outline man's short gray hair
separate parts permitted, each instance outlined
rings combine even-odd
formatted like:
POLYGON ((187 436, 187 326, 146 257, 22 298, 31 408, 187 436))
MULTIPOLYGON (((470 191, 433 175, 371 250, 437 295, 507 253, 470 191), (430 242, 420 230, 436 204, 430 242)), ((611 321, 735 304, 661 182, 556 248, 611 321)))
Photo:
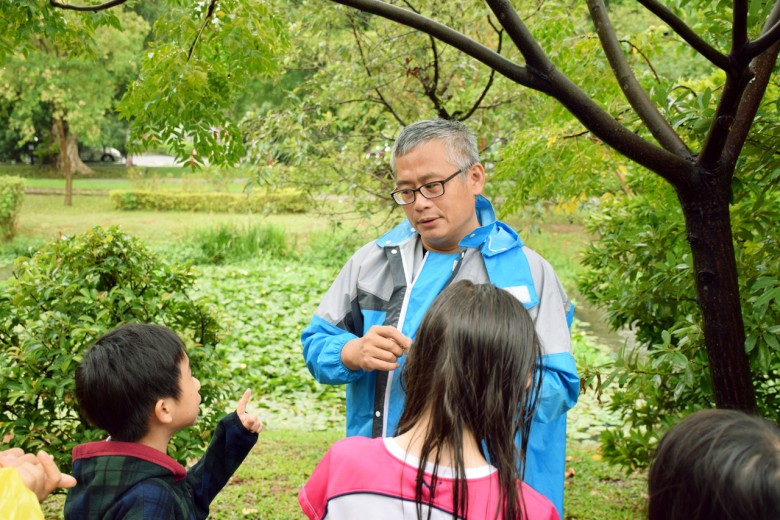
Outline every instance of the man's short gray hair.
POLYGON ((479 152, 474 134, 461 122, 442 119, 432 119, 417 122, 406 126, 397 137, 392 149, 390 165, 393 172, 395 172, 395 159, 405 155, 417 147, 435 139, 441 139, 444 143, 448 161, 461 169, 465 169, 480 161, 479 152))

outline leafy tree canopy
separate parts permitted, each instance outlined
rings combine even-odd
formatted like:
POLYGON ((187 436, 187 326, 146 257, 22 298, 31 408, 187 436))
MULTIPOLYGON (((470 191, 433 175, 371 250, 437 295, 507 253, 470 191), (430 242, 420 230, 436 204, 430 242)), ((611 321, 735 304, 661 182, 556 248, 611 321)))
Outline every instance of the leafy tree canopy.
POLYGON ((223 0, 208 2, 176 2, 154 25, 155 36, 143 56, 140 76, 131 86, 119 107, 120 114, 131 122, 131 135, 138 139, 140 148, 163 144, 175 152, 178 157, 189 159, 192 164, 203 164, 205 159, 217 164, 236 163, 244 154, 241 132, 229 115, 233 104, 258 75, 280 73, 278 57, 285 52, 288 42, 282 26, 265 4, 238 0, 223 0))
POLYGON ((49 117, 67 120, 70 132, 84 137, 86 142, 97 142, 103 117, 111 107, 120 87, 137 75, 137 59, 150 26, 139 16, 127 10, 117 9, 111 15, 112 24, 95 26, 81 23, 89 19, 67 13, 62 15, 71 24, 82 27, 93 36, 75 49, 66 45, 60 46, 57 35, 49 39, 38 36, 24 40, 23 52, 8 55, 0 72, 0 100, 11 107, 8 125, 17 132, 20 143, 32 140, 36 132, 36 119, 44 113, 49 117))

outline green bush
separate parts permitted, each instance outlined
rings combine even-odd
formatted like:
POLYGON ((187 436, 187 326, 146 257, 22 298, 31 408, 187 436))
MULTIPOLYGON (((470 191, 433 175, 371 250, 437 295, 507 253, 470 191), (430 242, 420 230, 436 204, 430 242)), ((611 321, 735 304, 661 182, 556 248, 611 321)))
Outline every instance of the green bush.
POLYGON ((33 237, 21 235, 17 235, 10 240, 4 243, 0 243, 0 258, 6 257, 10 258, 9 262, 19 256, 30 256, 33 254, 45 245, 45 241, 39 237, 33 237))
POLYGON ((288 244, 285 232, 282 228, 268 224, 251 224, 243 226, 232 224, 221 224, 213 227, 196 229, 188 234, 185 240, 191 250, 189 261, 196 264, 212 264, 217 265, 232 262, 238 262, 262 255, 272 258, 287 258, 293 255, 292 247, 288 244))
POLYGON ((110 191, 110 198, 115 207, 119 210, 143 210, 248 213, 266 214, 271 213, 304 213, 308 208, 308 204, 303 194, 296 190, 286 189, 272 191, 254 190, 249 194, 221 193, 162 192, 133 190, 134 191, 110 191))
POLYGON ((18 177, 0 177, 0 239, 7 240, 13 237, 17 215, 22 203, 24 195, 24 182, 22 178, 18 177))
MULTIPOLYGON (((645 467, 659 439, 667 428, 692 411, 715 406, 707 356, 701 328, 701 314, 696 302, 691 256, 681 211, 671 188, 659 184, 645 196, 604 198, 599 212, 590 218, 587 229, 596 239, 586 250, 584 257, 587 272, 580 280, 580 290, 590 301, 605 307, 610 324, 615 328, 631 327, 636 335, 636 343, 624 346, 611 369, 603 370, 603 386, 614 382, 616 387, 610 398, 610 410, 620 414, 626 427, 610 428, 602 433, 602 448, 606 459, 632 467, 645 467)), ((775 421, 780 420, 780 241, 776 223, 780 217, 780 192, 770 187, 780 179, 780 167, 766 175, 767 189, 758 191, 737 183, 731 211, 748 354, 760 413, 775 421)))
POLYGON ((149 251, 143 244, 114 227, 106 230, 97 227, 82 234, 49 243, 31 257, 16 259, 13 277, 0 287, 0 414, 0 434, 8 444, 30 451, 45 449, 56 456, 59 467, 70 468, 70 450, 75 444, 104 437, 104 432, 89 427, 77 411, 74 395, 75 369, 84 352, 99 336, 120 324, 130 322, 157 323, 174 329, 185 341, 194 372, 201 382, 202 416, 197 424, 177 434, 173 440, 169 454, 181 461, 197 456, 210 438, 214 425, 225 409, 226 399, 233 387, 224 352, 216 347, 218 326, 206 300, 189 296, 195 277, 190 270, 176 268, 149 251))
POLYGON ((382 234, 371 231, 363 231, 343 227, 337 223, 324 232, 309 235, 306 245, 300 256, 307 263, 333 268, 340 269, 359 248, 382 234))

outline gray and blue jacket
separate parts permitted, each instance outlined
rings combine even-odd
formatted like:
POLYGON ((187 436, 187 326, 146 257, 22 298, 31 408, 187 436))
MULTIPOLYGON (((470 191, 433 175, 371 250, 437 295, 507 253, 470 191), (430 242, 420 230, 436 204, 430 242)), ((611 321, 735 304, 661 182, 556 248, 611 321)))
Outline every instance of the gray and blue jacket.
POLYGON ((404 395, 398 376, 407 356, 398 359, 400 367, 392 372, 351 370, 341 362, 341 350, 348 341, 362 336, 374 325, 393 325, 413 340, 424 314, 434 299, 448 283, 466 278, 476 283, 491 283, 512 293, 523 303, 534 321, 543 351, 542 395, 530 434, 524 480, 551 500, 562 516, 565 462, 566 412, 576 403, 579 392, 579 380, 572 354, 569 329, 573 315, 573 306, 549 263, 538 254, 525 246, 514 230, 496 219, 492 204, 479 195, 475 206, 481 226, 460 241, 460 252, 452 254, 424 253, 419 236, 407 219, 379 239, 362 247, 345 265, 323 299, 309 325, 302 333, 303 355, 310 372, 322 384, 346 384, 347 434, 373 437, 393 435, 403 409, 404 395))

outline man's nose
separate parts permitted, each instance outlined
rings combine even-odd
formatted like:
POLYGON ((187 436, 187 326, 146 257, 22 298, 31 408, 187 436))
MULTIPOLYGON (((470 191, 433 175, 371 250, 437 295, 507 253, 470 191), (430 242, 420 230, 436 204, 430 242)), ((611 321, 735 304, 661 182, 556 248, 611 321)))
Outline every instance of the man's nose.
POLYGON ((419 211, 426 208, 430 207, 431 203, 430 199, 426 198, 420 192, 416 193, 414 204, 413 202, 415 210, 419 211))

